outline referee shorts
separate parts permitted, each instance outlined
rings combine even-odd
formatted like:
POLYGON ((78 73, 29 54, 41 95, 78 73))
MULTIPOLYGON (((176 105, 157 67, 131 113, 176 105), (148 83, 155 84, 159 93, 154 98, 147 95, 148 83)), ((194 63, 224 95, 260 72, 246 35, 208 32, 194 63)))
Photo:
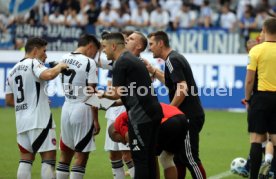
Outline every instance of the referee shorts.
POLYGON ((276 134, 276 92, 263 92, 257 91, 259 92, 254 93, 251 98, 251 102, 249 106, 248 115, 248 132, 261 134, 265 134, 267 132, 271 134, 276 134))

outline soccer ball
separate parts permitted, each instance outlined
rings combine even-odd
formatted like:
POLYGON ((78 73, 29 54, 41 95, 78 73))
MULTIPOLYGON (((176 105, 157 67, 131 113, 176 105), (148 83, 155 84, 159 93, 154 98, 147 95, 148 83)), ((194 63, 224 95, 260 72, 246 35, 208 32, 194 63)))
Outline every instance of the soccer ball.
POLYGON ((246 159, 239 157, 237 158, 236 158, 232 161, 230 166, 231 172, 235 172, 234 173, 239 170, 239 169, 244 167, 245 166, 247 161, 246 160, 246 159))

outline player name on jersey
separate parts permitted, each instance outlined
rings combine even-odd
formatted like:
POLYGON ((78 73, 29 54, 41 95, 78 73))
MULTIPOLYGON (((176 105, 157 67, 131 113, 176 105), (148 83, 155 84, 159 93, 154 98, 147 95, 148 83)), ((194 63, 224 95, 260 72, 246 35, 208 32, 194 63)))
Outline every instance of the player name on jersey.
POLYGON ((28 104, 27 103, 23 103, 25 104, 16 105, 16 111, 24 110, 28 109, 28 104))
POLYGON ((16 68, 14 68, 14 69, 10 74, 10 76, 14 76, 12 75, 14 74, 18 71, 23 70, 23 71, 27 71, 28 67, 29 66, 24 65, 20 65, 16 68))
POLYGON ((83 64, 78 61, 73 59, 64 59, 64 61, 65 63, 73 65, 77 67, 78 68, 80 68, 82 65, 83 64))

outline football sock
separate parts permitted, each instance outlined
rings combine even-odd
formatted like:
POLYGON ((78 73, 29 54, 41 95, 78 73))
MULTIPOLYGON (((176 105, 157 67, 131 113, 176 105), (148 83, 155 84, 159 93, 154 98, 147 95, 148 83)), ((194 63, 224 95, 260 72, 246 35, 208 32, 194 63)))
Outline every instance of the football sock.
POLYGON ((269 153, 265 154, 265 162, 271 163, 272 159, 273 159, 273 155, 269 153))
POLYGON ((250 155, 251 163, 250 175, 250 179, 258 179, 258 175, 262 160, 262 144, 258 143, 251 143, 250 155))
POLYGON ((41 178, 44 179, 54 179, 56 178, 55 173, 55 160, 44 160, 42 161, 41 170, 41 178))
POLYGON ((28 160, 20 160, 19 163, 19 165, 17 173, 17 179, 31 179, 31 173, 32 165, 32 161, 28 160))
POLYGON ((64 163, 59 162, 58 166, 57 167, 56 174, 56 178, 59 179, 68 179, 69 177, 69 165, 64 163))
POLYGON ((71 170, 70 177, 70 179, 83 179, 83 177, 85 173, 85 167, 81 166, 73 166, 71 170))
POLYGON ((133 160, 131 160, 126 162, 125 162, 127 166, 129 173, 130 173, 130 177, 133 178, 134 178, 134 176, 135 170, 133 160))
MULTIPOLYGON (((272 160, 271 167, 271 171, 275 173, 274 174, 276 174, 276 146, 272 147, 274 148, 274 156, 272 160)), ((274 176, 275 176, 276 175, 274 175, 274 176)))
POLYGON ((116 179, 123 179, 125 178, 124 167, 123 169, 123 164, 122 160, 113 160, 115 161, 111 161, 112 167, 113 178, 116 179))
POLYGON ((247 159, 246 166, 245 164, 245 168, 248 172, 250 169, 250 165, 251 167, 250 162, 251 164, 250 156, 250 154, 247 159))

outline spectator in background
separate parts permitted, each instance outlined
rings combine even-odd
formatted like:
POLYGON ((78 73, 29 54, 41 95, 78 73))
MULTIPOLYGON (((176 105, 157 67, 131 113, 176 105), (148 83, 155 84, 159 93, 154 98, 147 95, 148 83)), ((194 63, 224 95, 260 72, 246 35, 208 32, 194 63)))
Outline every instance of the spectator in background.
POLYGON ((61 4, 59 0, 51 0, 50 4, 49 5, 49 14, 53 14, 54 13, 56 9, 60 9, 61 8, 61 4))
POLYGON ((101 11, 100 7, 101 6, 96 3, 96 0, 91 0, 84 8, 84 13, 85 11, 88 18, 88 25, 86 27, 86 32, 89 33, 93 34, 97 33, 95 31, 95 25, 98 20, 99 15, 101 11))
POLYGON ((65 23, 65 18, 63 14, 61 14, 59 8, 57 8, 53 14, 50 14, 49 19, 49 24, 54 25, 64 25, 65 23))
POLYGON ((255 18, 253 16, 251 11, 250 10, 246 10, 243 15, 239 22, 239 27, 241 31, 241 33, 244 37, 246 43, 249 39, 249 34, 251 30, 255 29, 255 26, 256 28, 254 21, 255 23, 255 18))
POLYGON ((71 8, 69 7, 74 7, 74 10, 75 8, 77 12, 79 12, 81 8, 80 7, 80 1, 78 0, 61 0, 62 2, 60 4, 61 9, 61 13, 67 9, 71 8))
POLYGON ((256 29, 261 30, 263 25, 264 21, 271 17, 271 16, 265 8, 266 7, 261 6, 258 11, 257 16, 256 15, 254 26, 255 24, 256 29))
POLYGON ((138 6, 138 9, 132 11, 131 14, 131 24, 136 27, 147 27, 149 23, 149 15, 144 6, 141 2, 138 6))
POLYGON ((40 7, 36 6, 29 12, 29 16, 27 22, 31 25, 35 25, 44 24, 43 20, 43 16, 39 13, 39 8, 40 7))
POLYGON ((220 27, 227 29, 230 32, 234 32, 236 29, 237 22, 236 15, 232 12, 230 11, 229 6, 230 5, 226 4, 222 6, 221 11, 222 13, 220 19, 220 27))
POLYGON ((177 12, 176 13, 174 21, 173 20, 173 25, 174 29, 181 28, 190 28, 195 26, 196 22, 197 15, 195 11, 190 10, 190 4, 188 3, 183 3, 180 10, 177 12))
POLYGON ((209 7, 209 2, 210 1, 206 0, 202 3, 204 4, 202 5, 200 10, 199 25, 204 27, 206 28, 210 28, 208 27, 212 26, 212 10, 210 6, 209 7))
POLYGON ((40 10, 44 16, 48 16, 50 13, 50 0, 42 0, 42 2, 39 6, 40 10))
POLYGON ((68 10, 68 14, 66 18, 65 23, 68 26, 77 26, 82 27, 86 25, 87 25, 88 21, 88 18, 86 14, 81 11, 78 14, 77 11, 74 7, 70 7, 68 10))
POLYGON ((151 12, 150 17, 150 26, 156 30, 166 30, 167 26, 168 28, 169 20, 169 13, 165 10, 162 8, 160 4, 158 4, 155 10, 151 12))
POLYGON ((115 19, 115 21, 114 25, 119 28, 125 27, 130 25, 131 24, 130 21, 131 23, 130 19, 130 15, 128 14, 126 9, 125 6, 121 6, 118 10, 118 18, 115 19))
POLYGON ((100 25, 106 27, 110 27, 114 25, 115 24, 115 20, 119 18, 118 13, 116 11, 112 10, 111 9, 111 4, 109 3, 107 3, 103 10, 100 14, 98 20, 98 25, 100 25))
POLYGON ((138 3, 139 5, 138 1, 140 0, 129 0, 128 3, 130 9, 132 10, 136 10, 138 7, 138 3))
POLYGON ((170 1, 166 1, 162 3, 160 2, 161 5, 163 9, 167 11, 168 13, 169 11, 170 20, 172 23, 175 18, 176 14, 176 12, 179 12, 182 6, 183 2, 180 0, 168 0, 170 1))
POLYGON ((98 18, 99 15, 101 11, 100 8, 99 8, 94 0, 93 0, 91 1, 90 1, 88 6, 89 6, 87 11, 86 12, 87 16, 88 14, 88 23, 91 25, 95 24, 97 22, 98 18))
POLYGON ((9 19, 7 15, 3 14, 0 14, 0 31, 1 33, 5 33, 7 31, 7 27, 9 23, 9 19))
POLYGON ((103 0, 101 4, 102 9, 104 9, 108 3, 109 5, 110 3, 110 8, 113 10, 118 10, 121 6, 121 5, 119 0, 103 0))
POLYGON ((237 11, 236 15, 237 13, 237 17, 239 20, 244 16, 244 12, 247 10, 247 6, 250 5, 250 0, 240 0, 238 3, 236 13, 237 11))

